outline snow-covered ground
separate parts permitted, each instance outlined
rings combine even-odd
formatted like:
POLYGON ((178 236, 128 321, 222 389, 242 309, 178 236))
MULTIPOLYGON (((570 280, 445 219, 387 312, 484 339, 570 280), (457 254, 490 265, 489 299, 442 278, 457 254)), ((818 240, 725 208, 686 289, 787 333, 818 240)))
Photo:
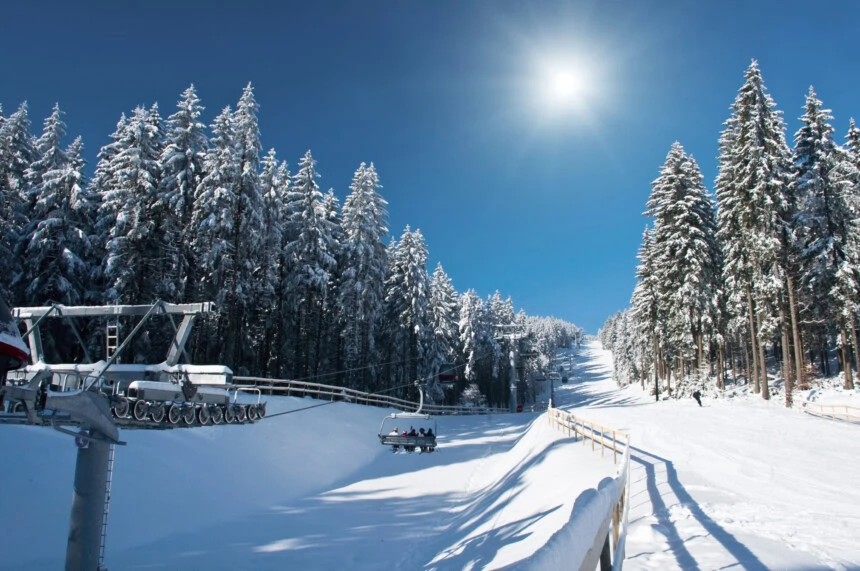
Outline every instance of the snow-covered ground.
MULTIPOLYGON (((438 419, 439 449, 434 454, 394 454, 379 444, 375 433, 388 410, 341 403, 300 411, 318 400, 271 398, 268 412, 297 411, 248 426, 226 426, 157 432, 123 431, 128 446, 117 448, 106 562, 111 571, 130 569, 452 569, 541 568, 535 555, 570 518, 576 496, 615 471, 611 456, 604 458, 554 430, 540 413, 438 419)), ((755 398, 704 402, 702 409, 692 400, 654 402, 636 386, 619 390, 610 379, 610 354, 589 343, 574 360, 572 382, 555 387, 556 404, 584 418, 631 431, 633 445, 631 526, 624 569, 860 569, 860 489, 856 484, 860 427, 807 416, 755 398)), ((72 438, 47 429, 0 426, 3 474, 0 503, 0 569, 30 570, 63 568, 75 458, 72 438)))
MULTIPOLYGON (((786 410, 778 398, 766 403, 760 396, 704 401, 700 408, 693 399, 655 403, 638 385, 619 390, 611 378, 611 354, 595 344, 585 345, 575 366, 574 382, 556 391, 557 402, 570 404, 561 407, 587 419, 632 431, 632 448, 630 529, 624 570, 649 569, 860 569, 860 487, 856 486, 860 454, 860 426, 808 416, 796 410, 786 410)), ((859 404, 843 392, 839 401, 859 404)))

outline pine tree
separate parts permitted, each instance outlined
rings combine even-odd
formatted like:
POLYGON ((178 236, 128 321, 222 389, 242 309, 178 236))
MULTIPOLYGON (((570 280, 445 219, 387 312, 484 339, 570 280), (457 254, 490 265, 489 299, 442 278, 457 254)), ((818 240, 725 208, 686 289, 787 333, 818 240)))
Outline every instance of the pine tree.
POLYGON ((430 357, 430 367, 433 378, 429 392, 435 395, 437 400, 441 395, 441 391, 437 382, 439 372, 454 372, 440 370, 445 365, 453 365, 457 360, 458 339, 459 335, 458 326, 458 296, 449 277, 445 272, 440 261, 433 274, 430 286, 430 295, 431 329, 433 333, 433 347, 430 357))
POLYGON ((49 154, 63 157, 63 162, 54 164, 40 178, 38 183, 39 193, 36 197, 32 220, 27 233, 29 237, 23 250, 26 262, 23 282, 26 305, 36 306, 58 303, 69 305, 83 304, 89 297, 88 292, 91 269, 88 264, 90 245, 84 226, 88 223, 83 214, 87 212, 86 198, 83 191, 84 183, 81 139, 77 138, 68 149, 59 154, 53 149, 44 149, 43 158, 49 154))
POLYGON ((115 154, 110 161, 111 184, 101 198, 101 219, 114 219, 115 223, 108 233, 106 245, 105 278, 108 286, 107 300, 119 303, 151 303, 159 297, 165 285, 166 271, 162 262, 164 247, 153 208, 157 202, 160 177, 158 161, 161 151, 161 134, 154 117, 150 111, 138 106, 123 130, 115 154))
POLYGON ((290 227, 295 239, 287 244, 287 251, 291 260, 291 268, 288 274, 290 296, 295 314, 295 363, 292 375, 303 378, 317 374, 318 370, 314 358, 323 333, 323 316, 331 282, 336 270, 336 245, 333 239, 333 229, 322 203, 323 198, 316 181, 319 176, 309 150, 299 162, 299 170, 294 176, 288 199, 291 214, 290 227))
POLYGON ((806 102, 802 125, 795 135, 794 163, 795 171, 792 185, 798 201, 796 224, 801 260, 801 284, 808 295, 810 312, 814 319, 841 332, 845 389, 853 389, 853 383, 848 349, 845 314, 850 311, 845 300, 856 298, 857 289, 848 270, 853 261, 848 258, 849 230, 854 215, 846 199, 848 184, 854 173, 844 172, 847 167, 853 167, 833 139, 834 128, 828 122, 832 118, 810 87, 806 102))
POLYGON ((428 253, 423 237, 419 230, 413 231, 407 226, 396 247, 391 260, 391 267, 386 283, 386 303, 392 326, 392 346, 395 350, 395 354, 403 356, 403 365, 393 380, 398 384, 419 380, 429 374, 427 362, 431 342, 429 300, 430 288, 429 278, 426 268, 428 253))
POLYGON ((186 290, 190 269, 195 264, 191 247, 191 237, 194 231, 191 223, 195 194, 204 174, 204 162, 208 145, 204 124, 198 120, 203 110, 193 84, 182 93, 182 99, 177 103, 178 111, 167 118, 164 146, 159 161, 162 177, 159 193, 164 213, 162 231, 172 245, 175 266, 172 270, 172 280, 176 299, 191 302, 200 300, 191 299, 186 290))
POLYGON ((720 174, 717 180, 716 191, 719 207, 717 223, 725 261, 724 270, 730 308, 745 307, 752 349, 754 374, 757 388, 766 400, 770 397, 766 374, 764 344, 775 336, 777 329, 777 308, 783 285, 782 279, 774 279, 779 273, 779 261, 783 255, 782 237, 785 213, 789 207, 786 196, 789 151, 785 139, 783 121, 764 85, 757 62, 753 61, 746 73, 746 79, 732 106, 733 114, 727 122, 720 143, 720 174))
POLYGON ((0 266, 8 269, 8 276, 0 282, 0 294, 12 305, 20 305, 22 298, 20 293, 12 290, 10 286, 11 282, 19 280, 21 270, 20 257, 15 254, 24 227, 28 219, 25 209, 25 195, 27 188, 27 169, 35 158, 35 153, 30 127, 27 105, 25 101, 17 110, 0 124, 0 266))
POLYGON ((388 264, 388 254, 382 239, 388 234, 386 202, 378 192, 381 187, 373 163, 368 168, 363 162, 356 171, 343 207, 342 226, 344 235, 343 262, 339 290, 339 300, 343 345, 343 366, 348 371, 346 381, 348 387, 369 387, 372 380, 379 375, 374 365, 380 361, 377 345, 381 332, 385 294, 385 282, 388 264))

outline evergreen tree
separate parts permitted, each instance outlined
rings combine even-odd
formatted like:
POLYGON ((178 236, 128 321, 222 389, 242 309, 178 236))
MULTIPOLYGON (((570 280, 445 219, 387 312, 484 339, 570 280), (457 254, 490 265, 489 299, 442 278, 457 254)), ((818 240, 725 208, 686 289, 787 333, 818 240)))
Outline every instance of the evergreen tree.
POLYGON ((203 110, 193 84, 182 93, 182 99, 177 103, 178 111, 167 118, 164 147, 159 160, 162 176, 159 194, 164 213, 162 231, 172 244, 175 266, 172 270, 172 278, 176 299, 190 302, 201 301, 189 298, 186 288, 190 270, 195 265, 191 246, 193 233, 192 218, 195 194, 204 174, 204 162, 208 145, 204 124, 198 120, 203 110))
POLYGON ((10 283, 19 279, 21 270, 20 257, 15 254, 24 226, 29 218, 24 208, 27 185, 27 170, 35 156, 27 105, 25 101, 17 110, 0 124, 0 266, 8 268, 9 276, 0 283, 0 293, 12 305, 20 305, 21 298, 19 293, 11 290, 10 283))
POLYGON ((807 293, 810 313, 813 319, 838 330, 841 334, 843 354, 845 389, 853 389, 853 382, 847 347, 845 314, 851 313, 846 301, 855 298, 858 291, 851 271, 854 262, 848 256, 850 226, 854 215, 847 200, 849 184, 855 173, 844 170, 853 166, 832 138, 834 130, 828 121, 832 119, 829 110, 823 109, 812 88, 810 88, 800 129, 796 132, 794 156, 795 173, 792 185, 798 201, 796 224, 801 260, 801 284, 807 293))
POLYGON ((377 348, 383 316, 388 255, 382 239, 388 234, 386 202, 378 192, 381 187, 373 163, 369 167, 362 163, 356 171, 343 207, 342 226, 344 237, 343 255, 344 261, 340 279, 339 298, 343 346, 343 366, 347 371, 346 386, 356 387, 369 387, 372 380, 379 375, 375 365, 381 360, 377 348))
POLYGON ((403 365, 396 369, 394 383, 399 384, 420 380, 429 374, 427 363, 431 342, 429 297, 430 293, 429 277, 426 268, 428 253, 423 237, 419 230, 413 231, 407 226, 396 247, 391 260, 391 267, 386 283, 386 303, 392 324, 391 340, 396 355, 403 355, 403 365))
POLYGON ((333 238, 333 225, 328 219, 322 202, 323 198, 316 181, 319 176, 309 150, 299 162, 299 170, 294 177, 288 198, 291 214, 290 226, 295 239, 286 245, 292 263, 288 274, 289 290, 295 315, 295 363, 293 373, 295 377, 303 378, 318 374, 317 348, 322 341, 325 306, 336 267, 336 245, 333 238))
POLYGON ((725 262, 724 272, 731 307, 745 306, 752 349, 756 386, 765 399, 769 399, 763 345, 774 337, 777 329, 776 314, 782 280, 773 278, 779 275, 779 261, 783 255, 782 237, 785 213, 788 209, 786 195, 789 151, 785 142, 784 123, 764 85, 757 62, 753 61, 746 73, 746 80, 732 106, 733 114, 727 122, 720 143, 720 175, 717 180, 716 194, 719 206, 717 221, 725 262))
POLYGON ((151 112, 138 106, 123 130, 115 154, 110 161, 111 184, 101 198, 101 219, 115 219, 115 224, 109 230, 105 246, 106 260, 104 271, 108 287, 107 300, 124 304, 151 303, 164 291, 167 272, 163 265, 164 244, 158 230, 160 224, 153 211, 157 201, 160 176, 158 161, 161 151, 161 134, 156 121, 151 112))
MULTIPOLYGON (((67 150, 62 152, 63 162, 54 164, 41 177, 38 184, 39 193, 36 197, 33 214, 24 251, 25 260, 23 278, 24 301, 27 305, 36 306, 60 303, 67 305, 81 305, 89 298, 91 268, 88 263, 90 246, 89 239, 84 227, 88 221, 83 217, 87 210, 86 199, 84 192, 83 161, 80 156, 82 148, 81 138, 77 138, 67 150)), ((43 153, 43 158, 48 154, 61 155, 54 150, 46 149, 43 153)))
POLYGON ((443 372, 450 373, 455 371, 440 371, 444 365, 452 366, 457 360, 458 339, 459 335, 458 324, 458 295, 440 261, 433 274, 430 286, 430 296, 431 328, 433 335, 433 347, 430 356, 430 369, 433 376, 433 381, 428 391, 438 400, 441 395, 441 390, 438 386, 438 373, 443 372))

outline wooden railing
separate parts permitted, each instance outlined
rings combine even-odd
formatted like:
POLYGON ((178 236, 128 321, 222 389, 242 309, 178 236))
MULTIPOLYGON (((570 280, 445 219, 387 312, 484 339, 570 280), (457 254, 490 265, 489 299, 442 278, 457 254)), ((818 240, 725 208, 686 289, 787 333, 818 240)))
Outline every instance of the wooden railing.
MULTIPOLYGON (((396 408, 400 410, 413 411, 418 408, 419 403, 386 395, 369 393, 348 388, 317 383, 284 379, 276 379, 256 377, 232 377, 233 384, 258 388, 264 394, 286 396, 303 397, 307 396, 318 399, 335 401, 335 400, 373 406, 396 408)), ((505 413, 509 412, 508 408, 449 406, 429 404, 425 402, 421 411, 429 414, 442 415, 467 415, 505 413)))
POLYGON ((604 456, 606 449, 612 450, 614 463, 617 463, 618 456, 624 454, 629 444, 629 435, 625 432, 620 431, 577 418, 572 414, 562 410, 549 407, 547 413, 549 421, 567 432, 568 437, 581 437, 584 446, 586 439, 591 441, 592 451, 596 450, 597 445, 600 445, 601 455, 604 456))
POLYGON ((825 404, 812 402, 804 400, 798 405, 801 411, 810 415, 828 418, 834 420, 841 420, 853 423, 860 423, 860 408, 848 405, 840 404, 825 404))
POLYGON ((593 571, 598 564, 601 571, 620 571, 624 560, 628 524, 630 455, 629 434, 588 421, 583 420, 568 412, 550 407, 547 412, 549 422, 567 433, 571 437, 579 437, 583 443, 590 440, 593 452, 599 444, 602 457, 607 449, 612 450, 614 463, 621 457, 621 465, 615 478, 605 478, 595 490, 586 490, 575 503, 574 512, 581 511, 586 515, 573 513, 571 517, 571 528, 581 528, 590 524, 590 529, 581 529, 575 533, 594 533, 590 548, 584 553, 576 554, 580 571, 593 571))

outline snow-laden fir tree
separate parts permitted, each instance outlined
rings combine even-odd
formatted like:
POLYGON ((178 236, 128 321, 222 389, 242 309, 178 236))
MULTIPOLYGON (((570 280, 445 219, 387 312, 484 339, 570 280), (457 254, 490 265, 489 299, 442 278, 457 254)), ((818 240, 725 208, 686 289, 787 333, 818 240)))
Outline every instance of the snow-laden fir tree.
POLYGON ((68 162, 62 144, 62 139, 66 133, 61 111, 58 104, 55 103, 50 116, 46 118, 43 124, 43 134, 33 143, 34 159, 27 168, 25 175, 27 187, 25 191, 27 210, 31 211, 41 191, 42 178, 44 174, 50 170, 56 170, 61 168, 68 162))
MULTIPOLYGON (((848 227, 847 241, 845 249, 846 261, 841 267, 837 275, 839 291, 851 291, 860 284, 860 132, 852 117, 850 121, 843 155, 844 164, 840 172, 846 201, 851 211, 850 223, 848 227)), ((848 323, 851 330, 852 340, 856 360, 858 349, 858 336, 856 322, 860 297, 856 292, 854 296, 843 296, 843 317, 848 323)))
POLYGON ((430 372, 427 366, 432 340, 430 305, 430 281, 426 266, 428 255, 427 248, 420 230, 411 231, 408 225, 396 246, 391 261, 389 274, 386 280, 386 296, 385 300, 390 321, 390 339, 392 355, 400 357, 401 361, 399 366, 394 367, 393 385, 400 385, 422 379, 428 376, 430 372))
POLYGON ((431 279, 430 305, 431 317, 431 329, 433 336, 430 367, 432 378, 428 391, 432 394, 437 401, 443 396, 442 391, 437 382, 439 373, 455 374, 457 370, 441 371, 442 366, 454 367, 458 359, 459 332, 458 325, 458 295, 440 261, 437 265, 431 279))
MULTIPOLYGON (((238 167, 234 144, 235 139, 233 113, 229 105, 215 118, 211 127, 212 134, 204 162, 204 174, 196 190, 192 213, 192 228, 191 249, 195 264, 189 270, 186 292, 186 298, 202 301, 214 301, 220 312, 224 310, 228 291, 224 286, 235 272, 235 259, 232 243, 238 173, 238 167)), ((208 352, 206 362, 216 356, 208 352)))
POLYGON ((155 207, 157 203, 160 177, 159 160, 162 148, 161 132, 157 119, 157 107, 150 110, 138 106, 122 130, 115 154, 109 161, 110 183, 102 191, 99 215, 108 230, 105 246, 106 257, 104 272, 107 288, 106 301, 124 304, 150 303, 159 298, 164 291, 168 274, 163 259, 165 252, 163 237, 159 232, 159 222, 155 207))
POLYGON ((286 222, 286 191, 289 184, 287 167, 277 160, 275 149, 270 149, 262 161, 262 168, 260 176, 260 187, 263 203, 263 220, 261 265, 258 271, 260 277, 259 290, 255 306, 255 316, 252 320, 258 359, 256 370, 263 371, 263 376, 270 376, 277 373, 279 365, 279 348, 278 331, 284 328, 277 320, 278 310, 280 303, 279 295, 281 284, 281 267, 284 244, 284 226, 286 222))
POLYGON ((89 294, 91 271, 91 247, 87 231, 89 207, 84 191, 83 159, 81 158, 82 144, 79 137, 65 150, 58 148, 65 130, 58 110, 55 106, 54 113, 46 123, 46 133, 52 135, 40 139, 43 143, 40 159, 33 164, 38 166, 30 170, 33 187, 31 219, 26 229, 20 251, 24 261, 21 285, 24 303, 32 307, 58 303, 69 305, 83 305, 93 296, 89 294))
POLYGON ((721 269, 719 249, 717 245, 713 204, 702 182, 702 175, 694 159, 686 155, 681 145, 676 142, 671 148, 659 177, 652 184, 652 193, 647 204, 647 214, 655 219, 653 233, 654 267, 657 283, 659 314, 664 318, 661 345, 669 357, 675 357, 680 378, 692 368, 698 371, 706 362, 703 346, 715 334, 715 324, 719 321, 717 301, 721 287, 721 269))
POLYGON ((746 73, 746 81, 739 90, 720 142, 719 173, 716 186, 716 192, 719 208, 717 217, 718 233, 724 256, 724 272, 730 308, 744 307, 748 326, 748 337, 751 343, 756 387, 765 399, 769 398, 765 365, 765 343, 774 338, 778 328, 777 317, 781 289, 785 287, 778 263, 782 256, 784 219, 788 206, 786 197, 789 162, 789 152, 785 139, 783 120, 764 84, 757 62, 753 60, 746 73))
POLYGON ((12 305, 20 305, 20 292, 13 291, 10 286, 11 282, 19 277, 21 269, 20 257, 15 254, 24 226, 28 219, 24 206, 27 186, 26 172, 35 157, 27 105, 25 101, 20 107, 0 124, 0 266, 7 268, 8 276, 0 281, 0 294, 12 305))
POLYGON ((847 201, 850 182, 855 173, 844 170, 854 167, 833 139, 834 128, 828 123, 833 118, 810 87, 801 126, 795 135, 795 147, 793 157, 795 169, 792 185, 798 204, 795 224, 801 259, 801 282, 807 301, 808 313, 812 321, 823 324, 819 329, 823 337, 830 330, 837 330, 841 337, 845 389, 853 389, 853 384, 847 338, 847 321, 844 317, 850 313, 849 301, 857 298, 858 289, 851 272, 856 262, 848 257, 849 232, 854 214, 847 201))
MULTIPOLYGON (((646 225, 638 254, 639 263, 636 274, 637 282, 632 295, 631 304, 631 312, 634 318, 636 332, 647 348, 644 352, 654 375, 654 386, 655 398, 659 401, 659 384, 661 363, 658 340, 662 322, 660 310, 658 277, 655 272, 656 252, 653 246, 652 232, 646 225)), ((610 341, 605 341, 604 346, 611 345, 610 341)), ((643 364, 642 370, 647 370, 643 364)))
POLYGON ((286 245, 291 264, 287 274, 287 289, 294 316, 292 340, 294 345, 292 375, 297 378, 306 378, 318 374, 318 350, 323 340, 325 310, 330 286, 336 270, 337 245, 334 241, 335 230, 327 217, 323 202, 323 197, 316 180, 319 176, 311 152, 307 151, 299 163, 299 170, 293 177, 287 201, 290 214, 289 233, 295 238, 286 245))
POLYGON ((478 377, 477 369, 479 357, 479 349, 483 308, 483 303, 481 299, 473 289, 470 289, 460 296, 459 305, 459 317, 458 326, 460 347, 463 353, 462 360, 466 363, 463 372, 463 378, 469 382, 474 382, 478 377))
POLYGON ((203 108, 192 84, 181 95, 182 99, 177 103, 178 110, 167 118, 165 128, 164 147, 159 159, 162 176, 159 195, 165 206, 162 231, 173 243, 175 266, 172 270, 173 286, 177 301, 195 302, 204 300, 191 299, 186 290, 187 280, 195 263, 191 246, 194 229, 191 223, 195 194, 204 174, 204 164, 208 143, 204 124, 199 120, 203 108))
POLYGON ((376 170, 372 162, 368 167, 362 162, 354 174, 349 194, 344 202, 342 217, 342 228, 344 236, 343 253, 343 267, 340 273, 339 300, 343 357, 343 368, 347 371, 345 385, 355 388, 369 388, 371 380, 379 376, 376 364, 380 362, 378 343, 384 318, 385 283, 388 267, 388 253, 383 241, 388 232, 386 201, 378 192, 381 187, 376 170))

